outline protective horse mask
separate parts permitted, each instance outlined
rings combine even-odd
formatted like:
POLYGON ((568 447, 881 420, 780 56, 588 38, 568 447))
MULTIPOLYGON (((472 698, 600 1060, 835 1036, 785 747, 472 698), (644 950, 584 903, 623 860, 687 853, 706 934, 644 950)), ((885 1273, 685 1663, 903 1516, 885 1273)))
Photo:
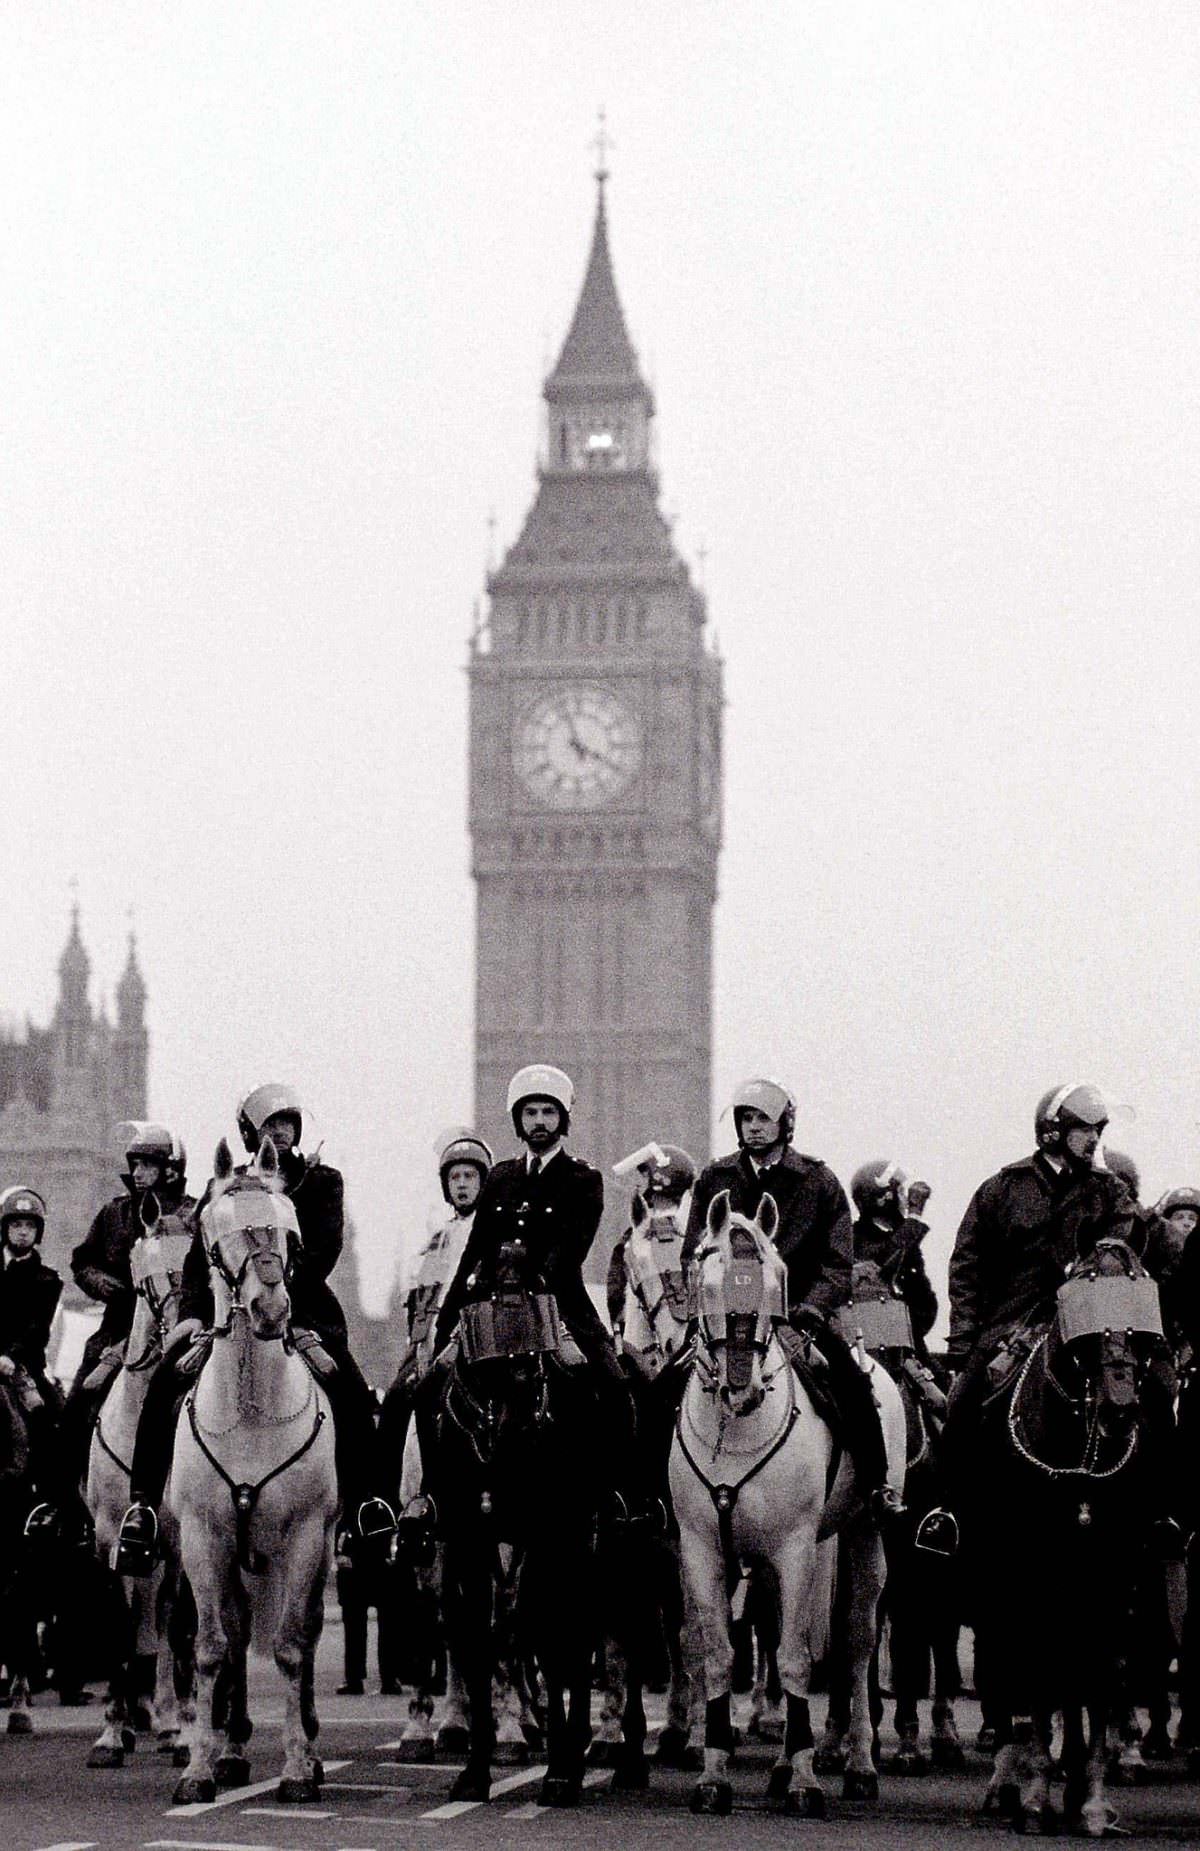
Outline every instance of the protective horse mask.
POLYGON ((705 1240, 696 1257, 699 1280, 699 1315, 706 1344, 713 1352, 724 1350, 726 1383, 731 1390, 742 1391, 750 1386, 755 1359, 765 1354, 776 1323, 786 1320, 786 1271, 772 1244, 779 1220, 776 1203, 769 1194, 763 1197, 753 1222, 732 1212, 728 1192, 721 1191, 710 1206, 705 1240))

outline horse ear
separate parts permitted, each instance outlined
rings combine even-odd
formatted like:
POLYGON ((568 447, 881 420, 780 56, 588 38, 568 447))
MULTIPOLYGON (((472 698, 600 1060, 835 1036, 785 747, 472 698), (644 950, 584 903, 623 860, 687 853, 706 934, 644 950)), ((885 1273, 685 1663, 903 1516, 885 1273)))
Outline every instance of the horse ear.
POLYGON ((779 1211, 774 1197, 768 1192, 761 1199, 756 1217, 757 1224, 761 1232, 768 1241, 773 1241, 779 1225, 779 1211))
POLYGON ((143 1231, 147 1233, 153 1232, 161 1219, 161 1208, 156 1195, 153 1191, 147 1191, 142 1200, 140 1211, 140 1217, 143 1231))
POLYGON ((232 1154, 226 1139, 222 1137, 217 1147, 214 1160, 214 1177, 220 1181, 226 1181, 233 1173, 234 1166, 232 1154))
POLYGON ((631 1208, 632 1222, 635 1229, 640 1229, 649 1220, 649 1211, 643 1195, 639 1192, 634 1194, 631 1208))
POLYGON ((270 1178, 277 1176, 279 1169, 278 1153, 272 1139, 265 1135, 260 1145, 256 1161, 256 1166, 260 1175, 270 1178))
POLYGON ((707 1231, 710 1236, 717 1237, 721 1235, 729 1224, 731 1214, 729 1192, 725 1189, 716 1195, 709 1207, 707 1219, 707 1231))

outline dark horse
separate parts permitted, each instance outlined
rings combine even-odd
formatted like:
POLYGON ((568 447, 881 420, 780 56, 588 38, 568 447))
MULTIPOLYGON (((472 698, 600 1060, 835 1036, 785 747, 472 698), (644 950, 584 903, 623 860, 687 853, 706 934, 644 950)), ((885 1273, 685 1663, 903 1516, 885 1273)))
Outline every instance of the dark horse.
POLYGON ((448 1648, 462 1676, 470 1708, 470 1739, 465 1767, 452 1785, 453 1799, 487 1800, 495 1733, 492 1704, 492 1674, 498 1662, 515 1664, 532 1655, 545 1688, 547 1770, 539 1793, 542 1805, 574 1805, 580 1797, 590 1726, 591 1663, 597 1634, 597 1522, 601 1483, 596 1464, 600 1434, 598 1400, 588 1366, 563 1360, 553 1299, 523 1282, 520 1265, 505 1265, 502 1257, 492 1298, 464 1308, 454 1360, 425 1379, 418 1402, 425 1480, 437 1507, 442 1549, 442 1601, 448 1648))
POLYGON ((1149 1516, 1162 1506, 1156 1482, 1165 1469, 1164 1420, 1170 1425, 1170 1403, 1155 1405, 1160 1385, 1154 1366, 1162 1341, 1156 1288, 1124 1239, 1102 1239, 1070 1269, 1053 1322, 1032 1335, 1021 1362, 985 1403, 979 1426, 977 1491, 963 1530, 977 1639, 985 1651, 997 1709, 1009 1718, 984 1808, 1011 1812, 1026 1832, 1054 1829, 1049 1797, 1050 1742, 1055 1712, 1063 1714, 1064 1819, 1093 1836, 1104 1836, 1115 1819, 1105 1794, 1106 1735, 1119 1685, 1122 1625, 1149 1516))

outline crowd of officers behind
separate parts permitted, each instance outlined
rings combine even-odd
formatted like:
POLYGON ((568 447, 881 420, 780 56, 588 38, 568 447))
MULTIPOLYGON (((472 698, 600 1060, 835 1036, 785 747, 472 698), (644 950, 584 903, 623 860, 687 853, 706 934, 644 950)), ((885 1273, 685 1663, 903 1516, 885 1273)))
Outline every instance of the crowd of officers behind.
MULTIPOLYGON (((609 1280, 610 1332, 583 1283, 583 1267, 603 1216, 603 1177, 566 1148, 576 1096, 568 1075, 541 1063, 514 1074, 506 1103, 521 1153, 499 1162, 476 1131, 459 1126, 437 1139, 437 1167, 448 1213, 420 1253, 404 1307, 396 1376, 380 1406, 350 1351, 345 1315, 328 1281, 343 1248, 343 1177, 303 1147, 304 1106, 292 1086, 269 1082, 243 1098, 236 1118, 249 1160, 270 1137, 300 1230, 288 1262, 294 1341, 331 1396, 343 1514, 338 1561, 346 1569, 357 1544, 436 1524, 436 1510, 423 1494, 400 1509, 400 1459, 411 1416, 448 1364, 462 1307, 497 1290, 499 1266, 523 1255, 530 1285, 554 1294, 561 1322, 593 1373, 607 1441, 599 1461, 606 1515, 617 1526, 654 1520, 637 1456, 634 1403, 621 1357, 624 1293, 619 1242, 609 1280)), ((178 1319, 148 1389, 132 1461, 131 1497, 112 1564, 125 1574, 150 1571, 180 1402, 208 1353, 213 1315, 208 1266, 181 1140, 160 1124, 132 1126, 121 1192, 102 1208, 70 1260, 75 1283, 104 1309, 65 1401, 46 1373, 46 1351, 63 1282, 39 1255, 47 1208, 38 1191, 22 1182, 0 1193, 0 1376, 25 1415, 35 1497, 26 1533, 86 1546, 91 1538, 82 1493, 91 1430, 131 1329, 136 1299, 130 1258, 148 1196, 191 1231, 178 1319)), ((943 1440, 946 1501, 921 1523, 918 1544, 948 1556, 957 1550, 959 1501, 968 1496, 972 1433, 996 1358, 1053 1313, 1055 1294, 1081 1243, 1113 1235, 1128 1240, 1158 1283, 1164 1311, 1164 1379, 1200 1346, 1200 1188, 1175 1187, 1151 1209, 1141 1207, 1134 1164, 1102 1145, 1109 1112, 1096 1087, 1082 1083, 1051 1088, 1035 1107, 1034 1150, 979 1186, 959 1227, 949 1270, 949 1339, 942 1368, 951 1403, 943 1440)), ((621 1165, 675 1245, 662 1269, 686 1275, 716 1194, 727 1190, 733 1210, 752 1217, 768 1192, 780 1212, 775 1242, 787 1268, 787 1348, 820 1369, 866 1504, 882 1526, 904 1510, 888 1483, 882 1438, 868 1380, 838 1331, 836 1314, 851 1299, 854 1264, 872 1261, 888 1290, 906 1302, 919 1361, 939 1308, 922 1256, 929 1187, 883 1159, 863 1164, 851 1183, 855 1214, 831 1168, 794 1148, 796 1102, 784 1084, 760 1077, 741 1084, 729 1101, 737 1148, 701 1169, 678 1147, 652 1142, 621 1165)), ((1165 1555, 1178 1551, 1197 1520, 1170 1471, 1160 1508, 1148 1513, 1165 1555)), ((1157 1399, 1164 1447, 1174 1444, 1171 1387, 1157 1399)))

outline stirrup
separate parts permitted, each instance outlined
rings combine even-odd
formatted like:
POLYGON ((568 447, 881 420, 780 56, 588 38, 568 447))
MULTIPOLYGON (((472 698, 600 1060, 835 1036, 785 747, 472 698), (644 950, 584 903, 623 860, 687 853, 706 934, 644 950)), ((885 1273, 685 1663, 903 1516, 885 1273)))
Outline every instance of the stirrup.
POLYGON ((358 1508, 355 1524, 356 1533, 360 1538, 368 1540, 390 1535, 396 1527, 397 1519, 389 1504, 382 1497, 372 1496, 363 1501, 358 1508))
POLYGON ((958 1520, 950 1510, 935 1507, 923 1517, 917 1527, 913 1540, 914 1549, 946 1558, 954 1557, 958 1551, 960 1539, 958 1520))
POLYGON ((394 1566, 401 1560, 416 1568, 431 1567, 436 1560, 438 1511, 434 1500, 425 1493, 419 1493, 403 1507, 393 1529, 388 1556, 389 1565, 394 1566))
POLYGON ((151 1506, 136 1500, 124 1513, 112 1551, 110 1565, 115 1573, 135 1577, 144 1577, 152 1572, 156 1562, 159 1530, 157 1515, 151 1506))
POLYGON ((34 1542, 55 1540, 60 1535, 60 1518, 56 1507, 47 1501, 43 1500, 35 1504, 30 1510, 24 1524, 22 1534, 27 1541, 34 1542))

